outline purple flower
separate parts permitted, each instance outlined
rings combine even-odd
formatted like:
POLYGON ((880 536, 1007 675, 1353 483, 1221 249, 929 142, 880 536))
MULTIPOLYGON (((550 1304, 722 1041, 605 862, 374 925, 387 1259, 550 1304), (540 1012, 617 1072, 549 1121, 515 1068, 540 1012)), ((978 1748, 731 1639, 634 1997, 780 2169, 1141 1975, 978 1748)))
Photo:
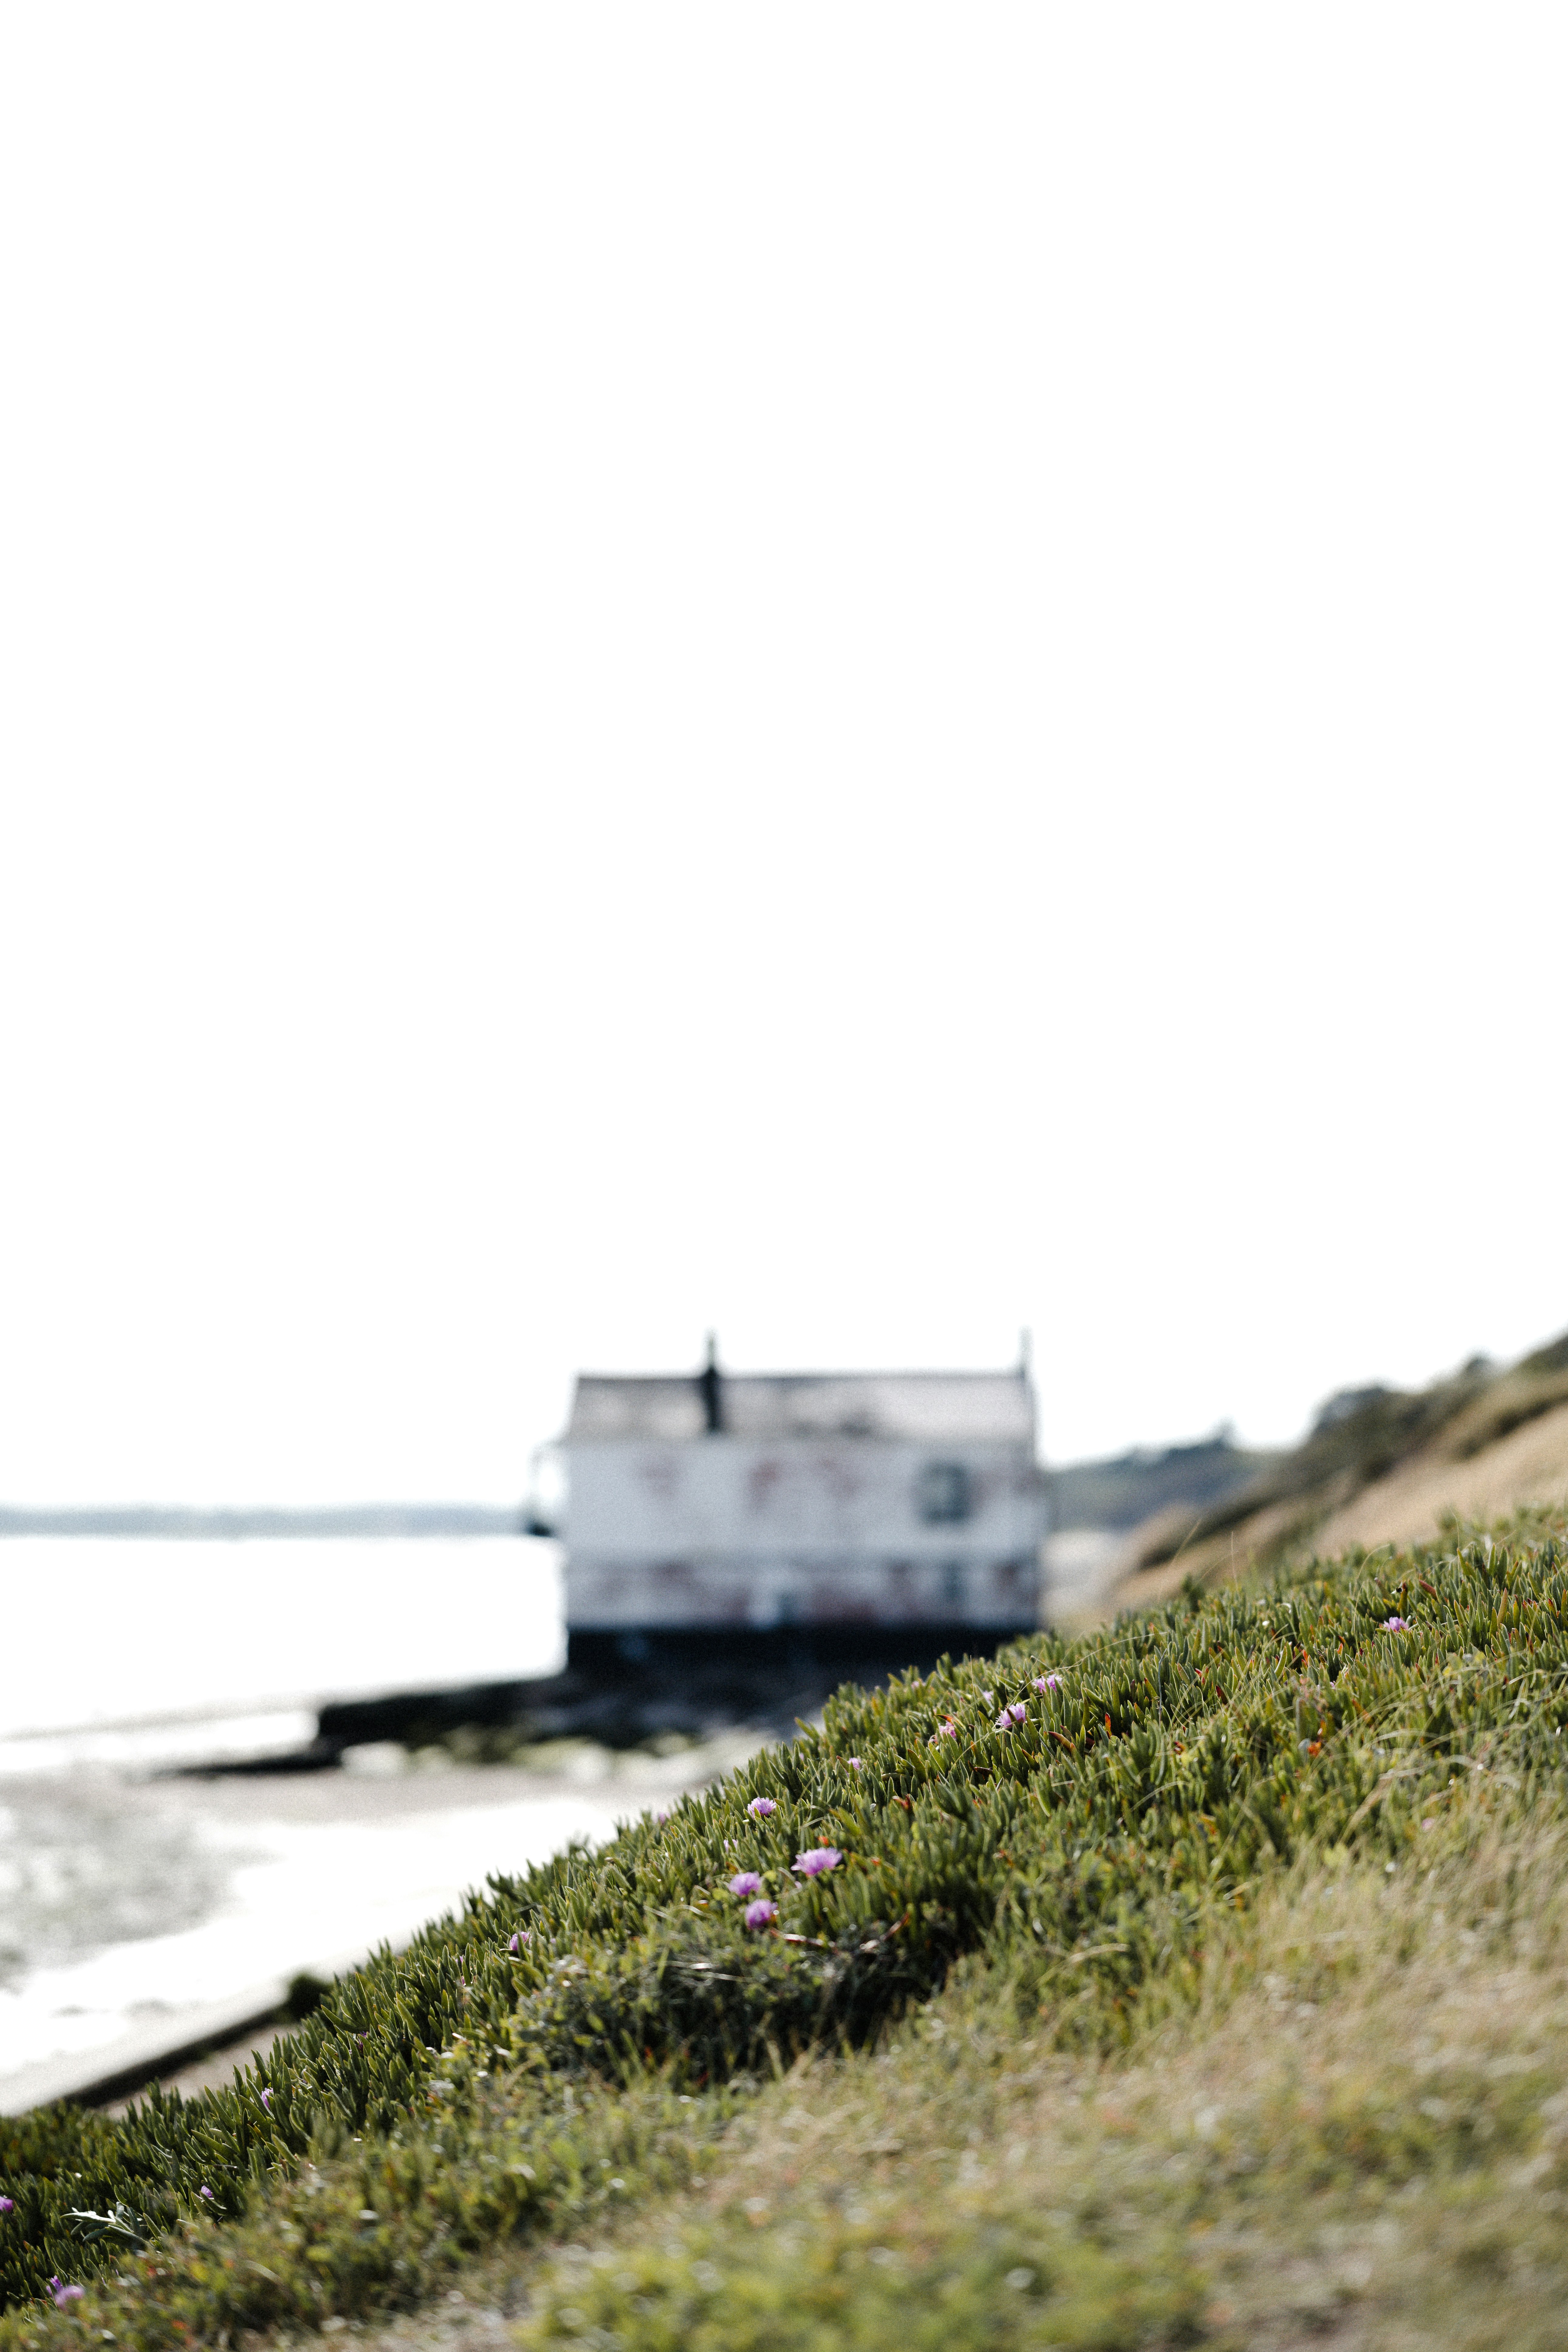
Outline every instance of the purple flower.
POLYGON ((0 2196, 0 2214, 8 2214, 15 2210, 14 2201, 9 2197, 0 2196))
POLYGON ((657 1824, 662 1825, 668 1822, 670 1817, 669 1809, 658 1809, 654 1814, 654 1819, 657 1824))
POLYGON ((862 1759, 858 1756, 850 1756, 847 1760, 850 1768, 859 1771, 862 1768, 862 1759))
POLYGON ((201 2197, 210 2201, 214 2201, 213 2193, 209 2187, 204 2184, 198 2191, 201 2197))
POLYGON ((949 1717, 931 1736, 928 1744, 935 1745, 941 1738, 957 1737, 957 1727, 953 1718, 949 1717))
POLYGON ((775 1801, 766 1797, 759 1796, 751 1801, 745 1810, 754 1818, 761 1819, 770 1816, 777 1810, 775 1801))
POLYGON ((839 1850, 827 1846, 820 1846, 798 1854, 793 1867, 795 1872, 812 1878, 831 1871, 844 1859, 839 1850))
POLYGON ((1408 1621, 1396 1614, 1383 1621, 1381 1629, 1394 1632, 1411 1630, 1408 1621))
POLYGON ((994 1699, 994 1690, 990 1688, 984 1688, 981 1694, 984 1699, 989 1703, 994 1699))
POLYGON ((80 2285, 66 2284, 57 2274, 51 2277, 49 2284, 57 2308, 63 2310, 73 2301, 82 2297, 85 2291, 80 2285))
POLYGON ((509 1952, 514 1956, 520 1954, 521 1946, 530 1941, 530 1931, 521 1930, 513 1933, 509 1941, 509 1952))
POLYGON ((742 1871, 734 1875, 728 1883, 730 1891, 739 1898, 756 1895, 762 1886, 762 1878, 756 1872, 742 1871))
POLYGON ((1043 1695, 1048 1691, 1059 1691, 1062 1686, 1061 1677, 1054 1673, 1036 1679, 1034 1685, 1037 1691, 1043 1695))
POLYGON ((266 2111, 269 2112, 273 2095, 271 2089, 264 2086, 259 2094, 260 2102, 266 2111))
POLYGON ((770 1924, 777 1918, 777 1905, 764 1898, 749 1904, 743 1915, 744 1924, 748 1929, 758 1929, 770 1924))

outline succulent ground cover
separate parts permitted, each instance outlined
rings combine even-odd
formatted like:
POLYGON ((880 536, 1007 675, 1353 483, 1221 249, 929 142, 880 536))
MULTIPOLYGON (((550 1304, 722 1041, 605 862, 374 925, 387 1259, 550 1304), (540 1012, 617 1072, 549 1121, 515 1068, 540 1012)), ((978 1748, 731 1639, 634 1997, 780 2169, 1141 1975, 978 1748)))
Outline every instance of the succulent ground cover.
MULTIPOLYGON (((970 1959, 875 2052, 805 2062, 739 2110, 695 2184, 565 2237, 549 2255, 468 2284, 472 2301, 518 2311, 522 2352, 609 2345, 637 2352, 816 2352, 822 2345, 928 2352, 1202 2345, 1226 2352, 1328 2346, 1360 2352, 1520 2352, 1563 2343, 1568 2275, 1568 1832, 1559 1807, 1521 1823, 1473 1786, 1409 1864, 1309 1857, 1264 1888, 1247 1914, 1215 1919, 1197 1995, 1111 2053, 1059 2050, 1042 2020, 1023 2017, 1005 1973, 970 1959)), ((386 2352, 426 2352, 436 2339, 428 2321, 406 2323, 386 2352)))
MULTIPOLYGON (((1071 1643, 1042 1636, 1002 1655, 832 1702, 821 1731, 759 1756, 712 1790, 518 1880, 495 1880, 456 1917, 342 1981, 306 2024, 228 2088, 185 2102, 152 2096, 118 2122, 62 2110, 0 2126, 0 2282, 13 2308, 0 2347, 89 2335, 150 2347, 413 2303, 455 2263, 502 2242, 613 2227, 616 2211, 673 2190, 741 2130, 760 2086, 809 2053, 868 2051, 958 1973, 1045 2064, 1093 2068, 1143 2042, 1160 2017, 1194 2016, 1294 1872, 1361 1873, 1402 1885, 1510 1820, 1546 1822, 1563 1785, 1568 1725, 1568 1562, 1560 1526, 1542 1517, 1452 1549, 1349 1561, 1260 1591, 1187 1592, 1162 1611, 1071 1643)), ((1204 2330, 1213 2300, 1183 2238, 1148 2301, 1055 2340, 1128 2344, 1204 2330)), ((1005 2290, 1044 2329, 1065 2258, 1040 2253, 974 2289, 985 2312, 1005 2290)), ((1082 2294, 1113 2297, 1108 2271, 1086 2286, 1095 2241, 1075 2227, 1082 2294)), ((953 2309, 948 2343, 992 2340, 953 2309)), ((856 2244, 887 2295, 903 2256, 877 2266, 856 2244)), ((709 2341, 794 2344, 762 2328, 709 2341)))

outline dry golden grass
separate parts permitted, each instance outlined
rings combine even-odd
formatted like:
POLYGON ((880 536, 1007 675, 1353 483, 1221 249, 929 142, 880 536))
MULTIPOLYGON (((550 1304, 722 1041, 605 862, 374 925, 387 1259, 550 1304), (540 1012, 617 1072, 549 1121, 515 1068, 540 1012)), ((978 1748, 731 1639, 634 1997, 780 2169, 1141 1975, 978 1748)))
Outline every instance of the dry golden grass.
POLYGON ((1313 1549, 1307 1539, 1316 1515, 1295 1498, 1262 1507, 1237 1527, 1211 1536, 1184 1538, 1170 1517, 1149 1530, 1135 1530, 1129 1545, 1129 1558, 1135 1558, 1146 1537, 1162 1545, 1173 1538, 1179 1546, 1173 1557, 1154 1567, 1129 1573, 1113 1590, 1107 1611, 1108 1618, 1125 1607, 1155 1607, 1179 1591, 1189 1577, 1208 1587, 1237 1581, 1264 1563, 1289 1558, 1295 1550, 1313 1549))
MULTIPOLYGON (((1285 1878, 1212 1947, 1200 2006, 1146 2024, 1130 2054, 1111 2062, 1064 2058, 994 1981, 965 1975, 876 2056, 801 2064, 732 2126, 706 2183, 633 2217, 600 2243, 561 2249, 530 2277, 522 2343, 744 2352, 836 2345, 1128 2347, 1190 2343, 1255 2352, 1327 2345, 1362 2352, 1529 2352, 1568 2340, 1568 1838, 1558 1821, 1511 1832, 1470 1821, 1431 1832, 1447 1853, 1391 1874, 1330 1861, 1285 1878)), ((413 2323, 396 2339, 431 2342, 413 2323)))
POLYGON ((1387 1546, 1408 1549, 1437 1540, 1450 1519, 1480 1528, 1531 1507, 1562 1508, 1568 1498, 1568 1401, 1539 1411, 1542 1396, 1559 1394, 1564 1375, 1531 1381, 1512 1372, 1503 1376, 1432 1442, 1387 1474, 1342 1498, 1327 1489, 1267 1501, 1234 1526, 1208 1535, 1168 1511, 1131 1533, 1125 1552, 1129 1562, 1156 1556, 1160 1564, 1127 1572, 1110 1595, 1110 1607, 1155 1606, 1178 1591, 1188 1576, 1207 1586, 1235 1581, 1258 1570, 1387 1546), (1531 1415, 1509 1427, 1510 1412, 1531 1415))
POLYGON ((1530 1504, 1556 1505, 1568 1496, 1568 1403, 1524 1424, 1468 1458, 1432 1462, 1422 1457, 1371 1486, 1314 1531, 1313 1547, 1325 1557, 1362 1545, 1369 1549, 1387 1544, 1406 1547, 1436 1539, 1447 1513, 1471 1524, 1487 1524, 1530 1504))

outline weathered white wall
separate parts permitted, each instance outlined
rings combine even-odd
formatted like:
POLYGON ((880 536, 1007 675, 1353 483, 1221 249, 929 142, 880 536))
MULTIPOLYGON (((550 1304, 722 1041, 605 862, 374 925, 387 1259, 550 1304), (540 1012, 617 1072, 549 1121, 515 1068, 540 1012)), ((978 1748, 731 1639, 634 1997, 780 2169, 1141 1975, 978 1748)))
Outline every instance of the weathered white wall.
POLYGON ((863 1439, 766 1442, 717 1435, 684 1444, 602 1441, 568 1447, 566 1606, 571 1627, 943 1620, 984 1625, 1027 1622, 1035 1614, 1044 1510, 1029 1454, 1016 1444, 936 1446, 863 1439), (917 1507, 921 1472, 932 1462, 963 1464, 970 1475, 971 1516, 959 1522, 928 1524, 917 1507))

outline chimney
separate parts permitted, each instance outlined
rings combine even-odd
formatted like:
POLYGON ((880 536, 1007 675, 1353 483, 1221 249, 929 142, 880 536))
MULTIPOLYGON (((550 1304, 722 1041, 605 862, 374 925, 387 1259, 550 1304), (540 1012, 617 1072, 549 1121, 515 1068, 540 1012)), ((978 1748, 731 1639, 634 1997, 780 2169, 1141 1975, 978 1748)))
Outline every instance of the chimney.
POLYGON ((710 1333, 708 1337, 706 1361, 697 1383, 701 1396, 707 1433, 721 1433, 723 1427, 722 1401, 715 1337, 710 1333))

